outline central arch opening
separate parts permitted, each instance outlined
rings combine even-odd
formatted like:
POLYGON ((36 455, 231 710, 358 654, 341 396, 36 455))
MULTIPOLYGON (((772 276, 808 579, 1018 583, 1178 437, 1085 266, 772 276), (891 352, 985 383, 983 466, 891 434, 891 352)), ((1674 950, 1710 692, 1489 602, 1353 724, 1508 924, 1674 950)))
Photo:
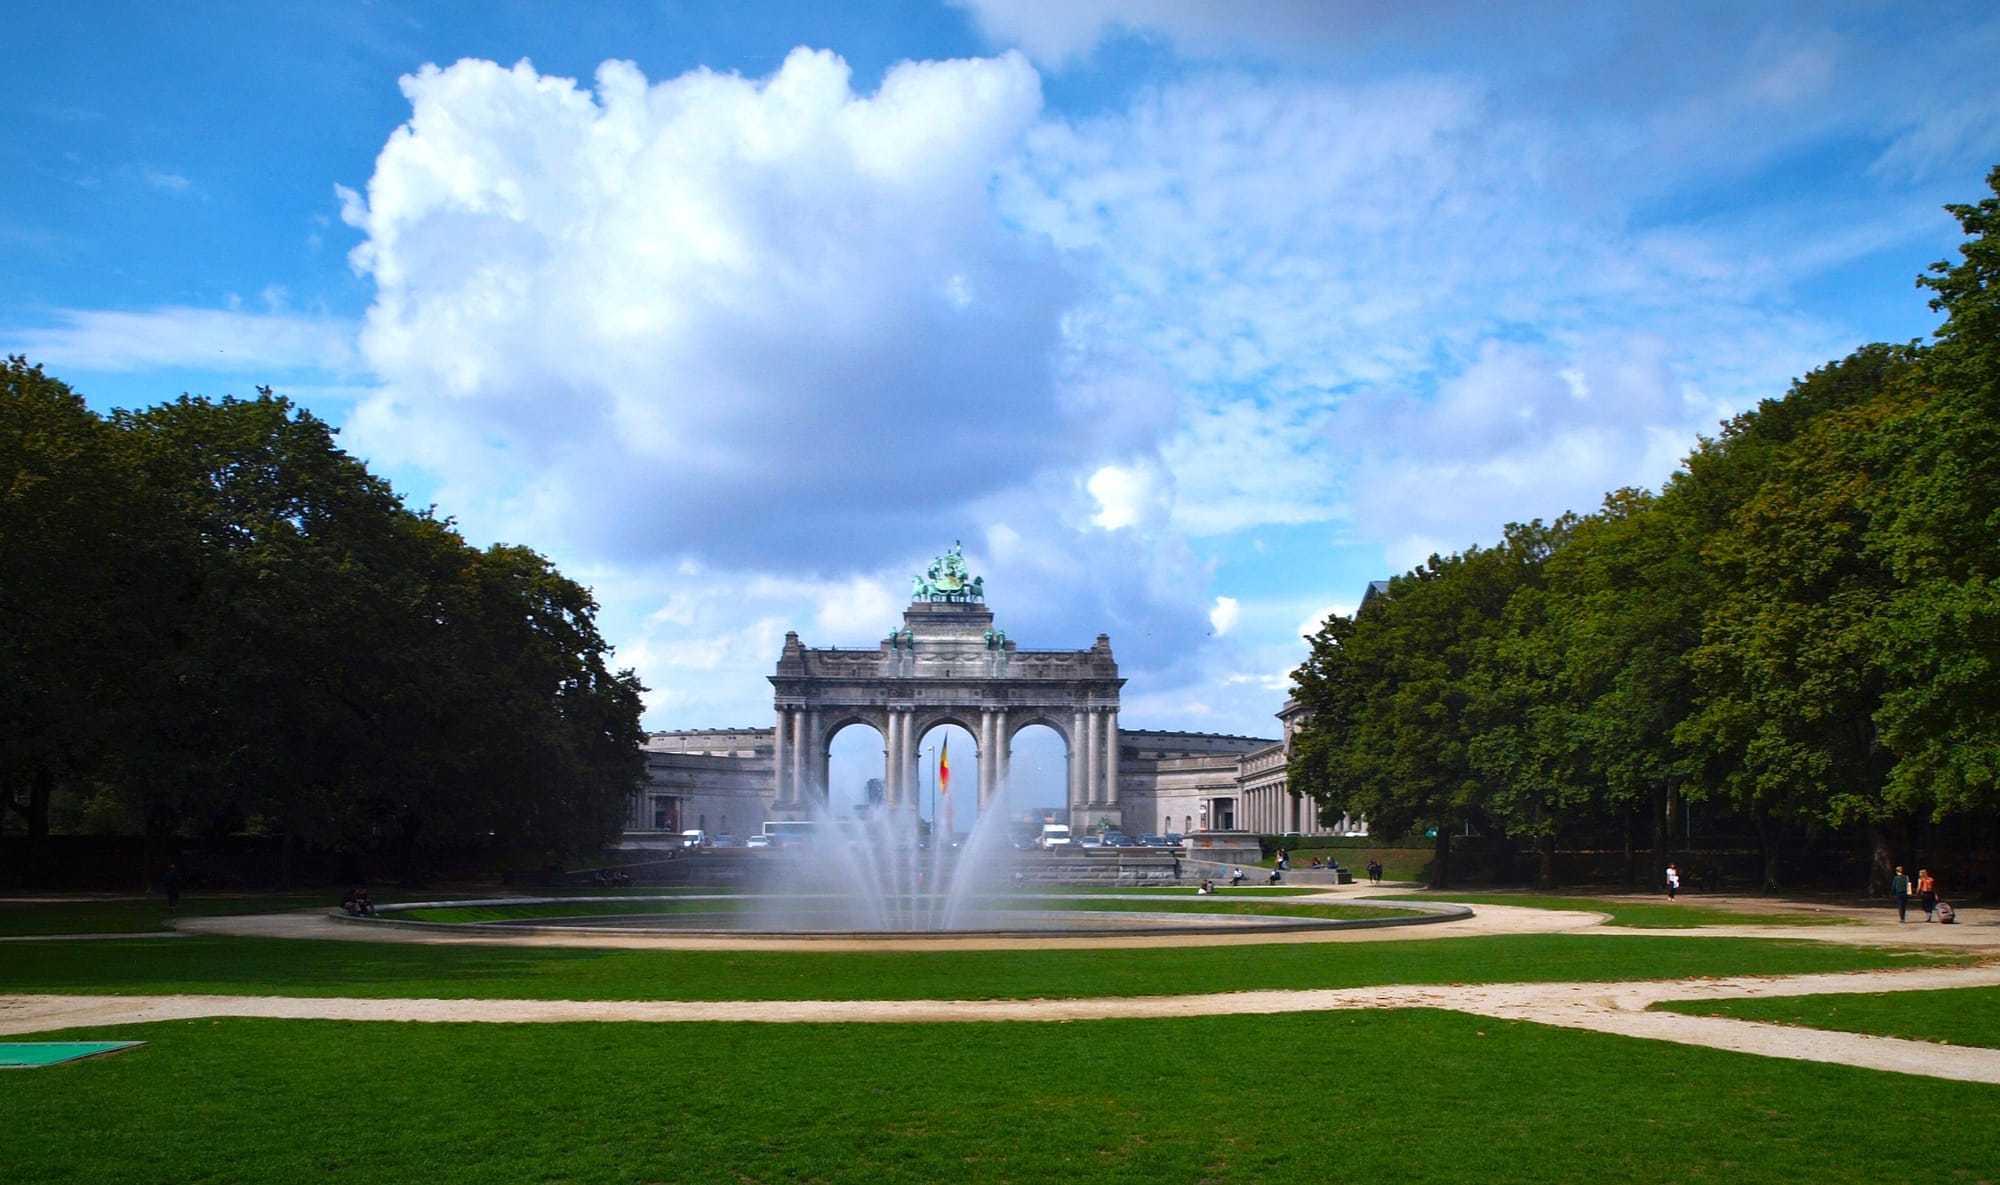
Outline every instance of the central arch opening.
POLYGON ((944 723, 931 726, 918 738, 918 777, 916 809, 921 831, 935 843, 950 847, 970 833, 979 816, 978 789, 982 783, 981 765, 984 755, 979 753, 972 732, 958 723, 944 723))
POLYGON ((1013 736, 1008 783, 1003 789, 1010 813, 1019 816, 1024 824, 1032 824, 1037 834, 1042 822, 1069 823, 1070 777, 1069 745, 1055 729, 1045 724, 1035 723, 1022 728, 1013 736))

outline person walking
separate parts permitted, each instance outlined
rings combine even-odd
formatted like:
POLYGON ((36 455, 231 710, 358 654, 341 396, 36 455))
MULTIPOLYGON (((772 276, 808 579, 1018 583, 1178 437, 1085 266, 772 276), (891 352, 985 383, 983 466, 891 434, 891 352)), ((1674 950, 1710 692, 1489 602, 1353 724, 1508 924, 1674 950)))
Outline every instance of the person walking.
POLYGON ((1919 896, 1919 902, 1926 915, 1926 922, 1934 922, 1938 898, 1935 880, 1927 869, 1920 869, 1917 880, 1917 889, 1919 896))
POLYGON ((167 905, 170 911, 176 910, 180 900, 182 885, 182 876, 176 864, 170 864, 163 878, 163 887, 165 892, 167 905))
POLYGON ((1680 877, 1676 865, 1670 862, 1665 871, 1666 889, 1670 901, 1677 899, 1677 895, 1680 884, 1680 877))
POLYGON ((1911 887, 1911 881, 1903 866, 1896 866, 1891 886, 1899 914, 1899 922, 1907 922, 1907 909, 1911 887))

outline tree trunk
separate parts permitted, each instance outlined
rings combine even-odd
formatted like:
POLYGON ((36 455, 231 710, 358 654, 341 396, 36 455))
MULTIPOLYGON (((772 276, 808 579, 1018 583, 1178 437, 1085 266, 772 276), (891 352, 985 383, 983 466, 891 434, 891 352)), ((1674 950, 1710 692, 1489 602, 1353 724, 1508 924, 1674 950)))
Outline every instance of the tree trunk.
POLYGON ((1431 889, 1436 890, 1443 890, 1450 888, 1450 869, 1451 825, 1446 821, 1440 820, 1435 841, 1431 889))
POLYGON ((48 865, 49 812, 54 782, 53 771, 45 767, 37 767, 31 776, 28 801, 24 810, 27 836, 23 874, 27 887, 45 887, 48 865))
POLYGON ((1894 821, 1878 820, 1871 823, 1870 830, 1873 850, 1869 875, 1868 894, 1872 897, 1887 896, 1894 872, 1897 851, 1901 846, 1901 820, 1898 816, 1894 821))
POLYGON ((1780 886, 1780 859, 1777 824, 1767 811, 1760 811, 1755 815, 1763 863, 1762 888, 1768 892, 1776 892, 1780 886))
POLYGON ((1545 826, 1546 810, 1543 804, 1537 803, 1535 810, 1538 861, 1537 886, 1542 889, 1552 889, 1555 885, 1555 860, 1556 838, 1545 826))
POLYGON ((1647 885, 1649 889, 1662 887, 1664 883, 1664 871, 1669 859, 1668 847, 1669 839, 1669 786, 1664 781, 1654 784, 1651 791, 1652 842, 1653 852, 1652 866, 1647 885))
POLYGON ((1623 851, 1625 884, 1628 889, 1636 885, 1637 881, 1636 844, 1637 819, 1633 804, 1628 801, 1625 808, 1623 823, 1623 851))

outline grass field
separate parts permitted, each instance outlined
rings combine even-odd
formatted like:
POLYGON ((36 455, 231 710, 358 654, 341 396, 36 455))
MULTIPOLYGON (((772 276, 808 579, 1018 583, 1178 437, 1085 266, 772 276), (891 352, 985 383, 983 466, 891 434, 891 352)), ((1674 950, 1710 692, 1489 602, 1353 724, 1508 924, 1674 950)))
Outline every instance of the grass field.
MULTIPOLYGON (((1188 1182, 1579 1183, 1992 1182, 2000 1144, 1992 1123, 1923 1124, 1878 1100, 1914 1081, 1864 1070, 1764 1059, 1434 1011, 1239 1018, 963 1025, 445 1025, 223 1020, 91 1030, 89 1035, 147 1039, 147 1048, 65 1068, 0 1076, 10 1135, 0 1150, 0 1178, 48 1183, 190 1181, 656 1182, 1188 1182)), ((2000 1087, 1951 1086, 1956 1111, 1967 1117, 2000 1114, 2000 1087)))
POLYGON ((1850 924, 1850 919, 1840 916, 1790 912, 1755 913, 1694 904, 1686 900, 1669 902, 1663 898, 1646 902, 1554 894, 1425 892, 1405 895, 1406 899, 1517 906, 1525 908, 1590 911, 1608 914, 1612 926, 1643 928, 1694 928, 1723 925, 1770 925, 1803 926, 1850 924))
MULTIPOLYGON (((0 1181, 113 1183, 171 1181, 668 1182, 1173 1182, 1590 1183, 1998 1181, 2000 1137, 1989 1122, 1925 1125, 1880 1098, 1922 1089, 1966 1115, 2000 1114, 2000 1090, 1420 1010, 1160 1020, 939 1025, 717 1024, 386 1024, 228 1019, 68 1030, 34 1039, 145 1039, 146 1048, 61 1067, 0 1075, 9 1138, 0 1142, 0 1181)), ((692 952, 209 937, 10 941, 0 945, 0 992, 172 993, 605 1000, 1052 998, 1425 983, 1641 979, 1809 972, 1972 961, 1814 942, 1586 934, 1124 950, 692 952)), ((1824 1008, 1850 1026, 1959 1043, 2000 1044, 2000 989, 1762 1002, 1797 1024, 1824 1008)), ((1129 908, 1319 909, 1279 893, 1202 898, 1129 893, 1129 908)), ((146 902, 81 902, 48 925, 143 919, 146 902)), ((216 909, 273 908, 266 898, 214 903, 216 909)))
POLYGON ((1899 952, 1802 942, 1667 937, 1640 939, 1598 935, 1521 935, 1437 940, 1144 949, 880 952, 718 952, 544 948, 490 944, 412 944, 205 937, 159 940, 11 942, 0 948, 0 991, 82 993, 225 993, 309 996, 578 999, 702 999, 1023 998, 1201 993, 1269 988, 1332 988, 1375 984, 1639 979, 1867 969, 1947 961, 1899 952))
POLYGON ((1658 1009, 1698 1015, 1726 1016, 1741 1019, 1950 1044, 2000 1048, 2000 988, 1967 988, 1946 990, 1885 993, 1821 995, 1714 1001, 1674 1001, 1654 1006, 1658 1009))

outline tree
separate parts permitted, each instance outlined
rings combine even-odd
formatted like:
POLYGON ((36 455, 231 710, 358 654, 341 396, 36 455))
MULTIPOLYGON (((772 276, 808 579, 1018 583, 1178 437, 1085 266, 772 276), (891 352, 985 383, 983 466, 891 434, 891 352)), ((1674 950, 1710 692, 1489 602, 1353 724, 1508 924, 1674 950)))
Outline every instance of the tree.
POLYGON ((16 356, 0 367, 0 777, 7 811, 19 818, 29 838, 25 873, 32 884, 44 875, 52 803, 60 792, 79 793, 101 767, 103 750, 125 724, 120 711, 133 701, 126 679, 135 643, 133 625, 148 589, 149 524, 138 518, 140 500, 117 460, 112 432, 69 387, 16 356))
POLYGON ((1549 645, 1561 655, 1555 694, 1566 707, 1568 742, 1574 750, 1572 793, 1588 788, 1588 805, 1623 820, 1627 882, 1635 878, 1633 822, 1643 814, 1650 817, 1655 877, 1667 864, 1671 817, 1687 777, 1686 758, 1672 734, 1692 709, 1692 680, 1684 657, 1699 638, 1705 597, 1699 553, 1679 498, 1627 489, 1608 494, 1599 512, 1582 521, 1548 564, 1549 617, 1557 637, 1549 645))
POLYGON ((1878 717, 1885 743, 1899 755, 1885 793, 1897 808, 1937 818, 1960 812, 2000 809, 2000 167, 1987 176, 1996 198, 1948 207, 1967 234, 1960 262, 1939 261, 1919 283, 1936 293, 1931 305, 1947 315, 1905 386, 1903 405, 1873 436, 1874 462, 1887 476, 1866 498, 1874 523, 1870 544, 1897 581, 1882 614, 1881 640, 1890 684, 1878 717))
POLYGON ((1352 618, 1330 618, 1295 678, 1295 695, 1310 713, 1299 739, 1293 784, 1326 802, 1365 814, 1383 833, 1396 834, 1426 823, 1437 833, 1431 878, 1438 888, 1450 885, 1452 832, 1490 807, 1488 782, 1476 754, 1494 727, 1487 667, 1509 598, 1535 579, 1552 543, 1551 529, 1536 524, 1510 526, 1503 545, 1440 558, 1391 581, 1388 592, 1352 618))

